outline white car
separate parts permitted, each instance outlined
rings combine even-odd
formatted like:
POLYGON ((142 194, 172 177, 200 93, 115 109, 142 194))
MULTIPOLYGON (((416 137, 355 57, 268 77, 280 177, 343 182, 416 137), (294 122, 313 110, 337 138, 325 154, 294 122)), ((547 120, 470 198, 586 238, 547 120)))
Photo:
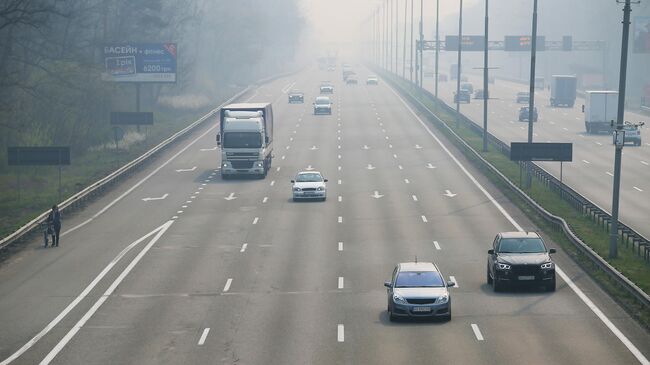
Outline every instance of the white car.
POLYGON ((319 199, 325 202, 327 193, 326 183, 328 180, 323 177, 319 171, 303 171, 296 174, 295 180, 291 180, 292 186, 292 192, 293 200, 296 201, 300 199, 319 199))

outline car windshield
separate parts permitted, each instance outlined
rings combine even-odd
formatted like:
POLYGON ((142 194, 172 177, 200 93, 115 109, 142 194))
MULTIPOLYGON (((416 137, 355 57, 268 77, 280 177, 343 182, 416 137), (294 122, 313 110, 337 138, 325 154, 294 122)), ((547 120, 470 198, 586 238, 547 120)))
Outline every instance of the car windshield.
POLYGON ((318 173, 306 173, 302 174, 298 174, 296 178, 296 182, 321 182, 323 181, 323 177, 318 173))
POLYGON ((547 252, 543 242, 540 238, 505 238, 500 241, 498 249, 498 253, 540 253, 547 252))
POLYGON ((399 288, 420 287, 444 287, 444 282, 441 276, 438 272, 432 271, 404 271, 399 273, 396 279, 395 287, 399 288))
POLYGON ((224 148, 260 148, 262 145, 262 139, 260 133, 252 132, 225 132, 223 139, 223 144, 224 148))

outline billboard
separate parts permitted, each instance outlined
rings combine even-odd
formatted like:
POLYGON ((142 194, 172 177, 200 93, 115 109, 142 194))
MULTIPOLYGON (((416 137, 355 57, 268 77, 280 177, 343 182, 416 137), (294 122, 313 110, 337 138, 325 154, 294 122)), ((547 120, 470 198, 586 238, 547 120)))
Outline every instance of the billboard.
POLYGON ((523 142, 511 142, 510 149, 510 159, 513 161, 572 161, 572 143, 543 143, 535 142, 531 143, 523 142))
POLYGON ((634 53, 650 53, 650 16, 638 16, 634 18, 633 27, 633 49, 634 53))
MULTIPOLYGON (((485 36, 462 36, 462 51, 484 51, 484 44, 485 36)), ((452 36, 446 36, 445 43, 445 51, 458 51, 458 36, 452 36)))
POLYGON ((176 83, 177 55, 177 47, 175 43, 139 43, 133 44, 128 43, 124 44, 113 44, 105 45, 103 49, 103 56, 105 71, 102 76, 105 81, 119 82, 172 83, 176 83))
POLYGON ((70 165, 70 147, 56 147, 8 147, 8 166, 22 166, 57 165, 70 165))
MULTIPOLYGON (((504 50, 510 52, 527 51, 531 51, 532 43, 532 36, 521 35, 523 36, 505 36, 504 43, 504 50)), ((545 36, 537 36, 536 51, 545 51, 545 36)))

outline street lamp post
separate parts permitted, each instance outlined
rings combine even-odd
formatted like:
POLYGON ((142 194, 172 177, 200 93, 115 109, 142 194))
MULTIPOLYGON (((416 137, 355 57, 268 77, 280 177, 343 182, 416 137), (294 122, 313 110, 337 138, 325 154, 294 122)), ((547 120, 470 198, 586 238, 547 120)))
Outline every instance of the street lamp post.
MULTIPOLYGON (((439 29, 439 0, 436 0, 436 40, 435 63, 435 81, 434 79, 435 89, 434 89, 436 100, 438 97, 438 92, 439 70, 439 54, 440 50, 439 29)), ((438 102, 435 103, 437 109, 437 105, 438 107, 438 102)))
POLYGON ((414 0, 411 0, 411 19, 410 26, 411 24, 410 35, 410 81, 412 84, 413 80, 413 71, 414 73, 413 65, 414 61, 413 42, 413 35, 414 29, 413 31, 414 21, 414 0))
POLYGON ((406 74, 406 45, 407 23, 407 16, 408 4, 408 0, 404 0, 405 4, 404 11, 404 24, 403 45, 403 54, 402 61, 403 65, 402 70, 402 78, 404 78, 405 80, 406 74))
MULTIPOLYGON (((528 144, 533 142, 534 105, 535 79, 536 56, 537 26, 537 6, 538 0, 534 0, 531 45, 531 62, 530 75, 529 96, 528 135, 528 144)), ((527 172, 526 187, 531 189, 532 181, 532 166, 530 162, 527 165, 527 172)))
POLYGON ((488 106, 488 85, 489 81, 488 70, 488 32, 489 28, 488 24, 489 20, 488 16, 489 0, 485 0, 485 19, 484 23, 485 28, 484 33, 484 60, 483 95, 483 99, 484 103, 483 108, 483 152, 487 152, 488 150, 488 106))
POLYGON ((423 86, 423 57, 424 45, 423 22, 423 0, 421 0, 420 3, 420 25, 419 29, 420 41, 420 47, 419 72, 420 88, 424 87, 423 86))
POLYGON ((457 81, 456 98, 455 96, 456 102, 456 128, 458 128, 460 124, 460 90, 461 68, 461 63, 462 41, 462 26, 463 4, 463 0, 460 0, 459 26, 458 37, 458 42, 457 63, 458 67, 457 74, 457 81))
MULTIPOLYGON (((624 1, 624 13, 622 39, 621 55, 619 79, 619 92, 618 107, 616 127, 617 133, 622 130, 624 122, 625 94, 626 88, 627 59, 628 53, 629 33, 631 6, 632 0, 617 0, 617 4, 624 1)), ((619 210, 620 180, 622 160, 622 153, 623 143, 616 143, 615 154, 613 192, 612 205, 612 220, 610 232, 609 258, 613 259, 617 257, 618 224, 619 210)), ((633 3, 639 3, 639 0, 633 3)))

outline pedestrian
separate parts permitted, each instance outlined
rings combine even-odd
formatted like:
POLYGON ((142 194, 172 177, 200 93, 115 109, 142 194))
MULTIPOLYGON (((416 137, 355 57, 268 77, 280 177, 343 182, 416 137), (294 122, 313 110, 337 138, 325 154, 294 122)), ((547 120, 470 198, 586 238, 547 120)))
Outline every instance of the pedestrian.
POLYGON ((60 213, 57 205, 53 205, 50 213, 49 214, 47 219, 48 225, 52 227, 51 236, 52 234, 52 246, 59 247, 59 240, 61 225, 60 213))

